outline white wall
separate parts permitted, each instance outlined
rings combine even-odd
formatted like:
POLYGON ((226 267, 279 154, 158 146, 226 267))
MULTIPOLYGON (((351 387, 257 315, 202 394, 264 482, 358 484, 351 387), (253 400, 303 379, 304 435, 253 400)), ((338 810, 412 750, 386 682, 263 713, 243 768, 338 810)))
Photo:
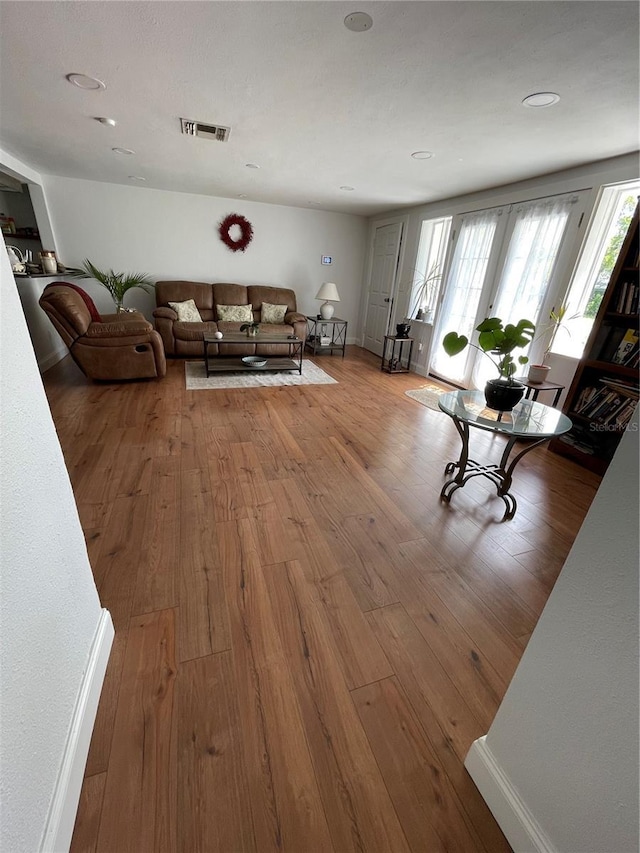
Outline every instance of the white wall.
MULTIPOLYGON (((394 316, 391 323, 400 322, 406 314, 417 255, 422 221, 426 219, 459 214, 485 208, 510 204, 554 194, 589 190, 586 206, 587 214, 578 231, 572 236, 573 244, 563 274, 564 281, 568 284, 585 235, 593 208, 603 185, 637 179, 640 173, 637 154, 630 154, 509 185, 387 213, 369 219, 369 241, 371 245, 376 225, 386 221, 401 220, 405 222, 405 238, 397 278, 399 286, 394 303, 394 316)), ((428 366, 430 343, 430 328, 411 330, 419 332, 426 344, 418 355, 414 346, 414 369, 426 376, 428 366)), ((556 364, 552 361, 551 378, 570 383, 578 360, 563 359, 556 364)), ((362 314, 366 309, 366 290, 363 290, 362 314)))
POLYGON ((504 794, 511 789, 548 849, 573 853, 635 853, 638 849, 638 573, 639 463, 638 414, 624 437, 597 493, 486 738, 473 745, 466 764, 516 850, 545 849, 524 843, 504 794))
POLYGON ((94 584, 72 491, 6 254, 3 250, 0 254, 0 404, 0 502, 2 549, 0 609, 0 706, 1 722, 0 753, 0 850, 15 853, 35 853, 40 847, 52 799, 58 782, 74 712, 99 623, 103 615, 94 584))
MULTIPOLYGON (((335 281, 341 298, 335 313, 349 321, 349 340, 355 340, 361 295, 367 220, 357 216, 212 197, 48 176, 43 178, 59 257, 67 266, 78 266, 87 257, 99 268, 146 272, 154 279, 182 279, 206 282, 221 281, 285 286, 296 290, 299 311, 316 315, 321 304, 314 298, 323 280, 335 281), (220 241, 217 226, 230 212, 242 214, 253 224, 254 238, 244 253, 231 251, 220 241), (321 255, 333 256, 332 266, 321 266, 321 255)), ((155 304, 154 297, 136 289, 127 298, 127 304, 150 314, 155 304)), ((86 284, 100 311, 114 308, 106 290, 90 281, 86 284)))

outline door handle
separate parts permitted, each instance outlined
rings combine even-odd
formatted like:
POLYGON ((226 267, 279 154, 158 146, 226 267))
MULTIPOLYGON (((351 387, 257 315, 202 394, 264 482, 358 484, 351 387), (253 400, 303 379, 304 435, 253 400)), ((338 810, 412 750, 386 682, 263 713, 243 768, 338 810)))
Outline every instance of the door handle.
POLYGON ((390 298, 385 298, 384 301, 385 303, 389 303, 390 302, 390 298))

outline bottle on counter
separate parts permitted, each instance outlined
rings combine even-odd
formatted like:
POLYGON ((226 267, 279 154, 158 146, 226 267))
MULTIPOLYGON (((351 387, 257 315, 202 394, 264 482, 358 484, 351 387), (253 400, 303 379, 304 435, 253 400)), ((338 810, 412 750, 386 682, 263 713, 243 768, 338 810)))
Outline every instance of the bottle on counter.
POLYGON ((0 213, 0 228, 3 234, 10 235, 16 235, 16 230, 15 221, 13 217, 7 216, 3 213, 0 213))
POLYGON ((55 251, 48 250, 40 252, 40 261, 43 273, 51 275, 57 274, 58 269, 58 265, 55 251))

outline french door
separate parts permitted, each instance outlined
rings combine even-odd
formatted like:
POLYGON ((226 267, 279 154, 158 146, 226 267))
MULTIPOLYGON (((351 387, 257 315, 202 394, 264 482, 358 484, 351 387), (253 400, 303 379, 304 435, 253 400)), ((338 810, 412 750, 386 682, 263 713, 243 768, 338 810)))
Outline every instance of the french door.
POLYGON ((447 332, 454 330, 472 340, 474 329, 483 313, 488 300, 485 283, 494 277, 497 259, 492 251, 497 242, 502 243, 506 218, 502 207, 463 215, 454 218, 453 227, 454 242, 453 255, 434 337, 435 345, 432 349, 430 371, 455 384, 466 386, 472 372, 474 352, 470 347, 454 357, 449 357, 442 348, 442 339, 447 332))
POLYGON ((470 347, 455 357, 448 357, 442 348, 442 339, 447 332, 454 330, 473 341, 478 339, 475 327, 487 316, 498 316, 506 322, 516 322, 524 317, 542 325, 563 287, 560 277, 573 241, 567 237, 574 233, 584 208, 587 193, 574 193, 461 215, 454 220, 454 246, 432 351, 430 371, 450 382, 465 387, 482 387, 488 378, 496 375, 495 368, 485 355, 470 347))

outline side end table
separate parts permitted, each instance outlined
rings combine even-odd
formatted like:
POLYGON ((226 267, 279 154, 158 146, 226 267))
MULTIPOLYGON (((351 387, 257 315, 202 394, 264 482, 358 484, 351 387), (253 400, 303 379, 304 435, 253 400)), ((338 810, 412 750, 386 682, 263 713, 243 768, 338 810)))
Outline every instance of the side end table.
POLYGON ((328 352, 331 356, 335 350, 341 353, 344 359, 346 345, 348 321, 336 317, 326 320, 318 316, 307 315, 307 335, 304 347, 314 355, 328 352))
POLYGON ((555 408, 565 387, 564 385, 557 383, 547 381, 543 381, 539 383, 533 383, 529 381, 527 377, 517 377, 517 381, 524 385, 527 389, 524 399, 531 399, 534 401, 538 401, 538 396, 541 391, 555 391, 552 406, 555 408))
POLYGON ((382 355, 381 370, 391 374, 400 373, 408 373, 410 370, 414 338, 410 337, 401 338, 396 335, 385 335, 382 355), (406 360, 406 367, 403 365, 404 345, 409 343, 408 353, 406 360), (390 344, 390 353, 387 358, 387 352, 390 344))

